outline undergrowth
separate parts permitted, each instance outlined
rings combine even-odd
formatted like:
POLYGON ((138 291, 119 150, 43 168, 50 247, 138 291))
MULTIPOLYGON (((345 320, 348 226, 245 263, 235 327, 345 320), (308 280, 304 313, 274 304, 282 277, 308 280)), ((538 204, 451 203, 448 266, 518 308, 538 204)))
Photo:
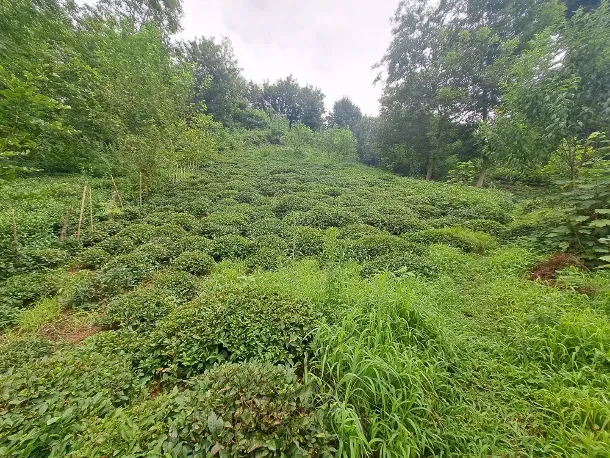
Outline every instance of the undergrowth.
MULTIPOLYGON (((553 273, 553 279, 530 280, 532 268, 549 257, 534 241, 552 211, 503 192, 401 178, 312 152, 298 154, 280 147, 265 147, 218 159, 187 179, 146 195, 140 208, 136 193, 118 180, 126 206, 109 217, 103 211, 112 194, 112 183, 93 178, 93 230, 87 220, 81 239, 58 240, 66 208, 78 208, 84 177, 31 178, 1 189, 2 209, 15 208, 18 243, 13 242, 12 212, 1 210, 0 342, 0 456, 335 456, 356 457, 493 456, 610 457, 610 320, 610 279, 607 272, 570 267, 553 273)), ((68 232, 73 235, 76 222, 73 215, 68 232)))

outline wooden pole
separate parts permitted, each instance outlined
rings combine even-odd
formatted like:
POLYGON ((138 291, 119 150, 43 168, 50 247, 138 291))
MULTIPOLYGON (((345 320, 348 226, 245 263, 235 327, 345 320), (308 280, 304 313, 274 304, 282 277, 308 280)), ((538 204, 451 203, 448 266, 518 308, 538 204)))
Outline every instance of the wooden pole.
POLYGON ((87 184, 85 184, 83 190, 83 192, 81 202, 80 211, 77 229, 76 235, 76 239, 79 240, 81 231, 83 215, 84 211, 86 195, 87 188, 87 184))
POLYGON ((109 210, 108 219, 110 221, 114 221, 114 210, 117 193, 116 191, 113 191, 110 203, 109 202, 108 212, 109 210))
POLYGON ((65 242, 67 236, 69 220, 72 208, 70 207, 69 206, 64 217, 64 220, 61 232, 60 233, 60 242, 65 242))
POLYGON ((89 187, 89 212, 90 224, 90 228, 93 232, 94 227, 93 220, 92 199, 92 194, 91 187, 89 187))
POLYGON ((142 203, 142 184, 143 186, 142 179, 142 172, 140 172, 139 177, 139 204, 141 207, 142 203))
POLYGON ((15 213, 15 209, 13 208, 11 209, 12 215, 12 231, 13 241, 16 245, 18 242, 18 238, 16 222, 15 213))
POLYGON ((118 197, 121 208, 123 208, 123 203, 119 193, 118 190, 116 183, 112 175, 111 174, 111 179, 113 183, 114 189, 115 192, 117 197, 118 197))

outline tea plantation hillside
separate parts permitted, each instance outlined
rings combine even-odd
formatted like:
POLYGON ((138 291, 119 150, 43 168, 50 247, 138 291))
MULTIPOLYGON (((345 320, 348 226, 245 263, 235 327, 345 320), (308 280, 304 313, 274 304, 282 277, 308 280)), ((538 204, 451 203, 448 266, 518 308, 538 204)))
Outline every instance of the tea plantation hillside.
POLYGON ((111 180, 78 176, 24 179, 1 188, 0 336, 0 457, 103 457, 298 456, 393 457, 469 456, 610 457, 610 275, 573 266, 556 270, 535 239, 550 212, 541 199, 516 197, 507 192, 402 178, 322 154, 268 146, 223 156, 202 167, 199 173, 150 190, 139 206, 137 191, 121 180, 116 181, 124 206, 108 212, 113 189, 111 180), (91 186, 91 214, 87 197, 80 240, 74 238, 84 181, 91 186), (58 241, 67 208, 72 207, 66 241, 58 241), (536 275, 546 267, 552 274, 536 275))

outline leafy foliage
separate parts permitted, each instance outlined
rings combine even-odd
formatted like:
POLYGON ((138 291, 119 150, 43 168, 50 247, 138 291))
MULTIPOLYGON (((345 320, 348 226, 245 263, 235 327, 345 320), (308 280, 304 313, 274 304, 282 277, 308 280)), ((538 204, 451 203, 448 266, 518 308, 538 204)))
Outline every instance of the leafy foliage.
POLYGON ((260 363, 228 364, 211 370, 191 381, 185 391, 175 391, 103 419, 92 424, 87 435, 81 438, 76 447, 75 456, 106 455, 116 453, 123 455, 138 453, 150 455, 170 450, 178 456, 197 456, 201 454, 279 456, 329 456, 334 451, 332 434, 326 431, 324 425, 316 413, 310 395, 304 387, 298 383, 295 374, 288 369, 260 363), (171 427, 178 432, 176 436, 169 436, 164 432, 171 427))

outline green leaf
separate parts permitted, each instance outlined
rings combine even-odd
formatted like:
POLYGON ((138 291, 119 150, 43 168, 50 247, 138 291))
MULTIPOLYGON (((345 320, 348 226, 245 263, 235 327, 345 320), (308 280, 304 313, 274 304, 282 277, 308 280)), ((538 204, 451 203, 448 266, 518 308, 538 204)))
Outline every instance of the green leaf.
POLYGON ((598 209, 595 209, 595 212, 599 214, 610 214, 610 209, 602 208, 598 209))
POLYGON ((598 219, 600 220, 595 220, 589 223, 588 226, 589 227, 603 227, 610 226, 610 219, 598 219))

